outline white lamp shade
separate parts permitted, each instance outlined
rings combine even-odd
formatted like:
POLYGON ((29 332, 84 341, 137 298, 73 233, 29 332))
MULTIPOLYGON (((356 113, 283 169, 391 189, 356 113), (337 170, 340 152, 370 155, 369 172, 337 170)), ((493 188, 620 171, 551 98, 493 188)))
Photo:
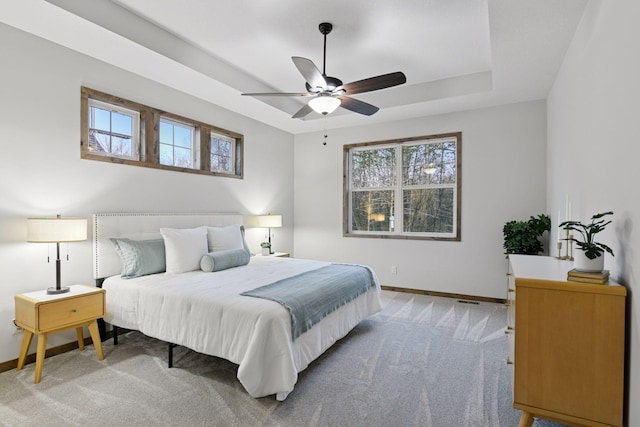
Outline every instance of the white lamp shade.
POLYGON ((336 110, 341 103, 340 99, 333 97, 329 95, 319 95, 309 101, 308 105, 316 112, 320 114, 326 115, 331 113, 336 110))
POLYGON ((254 224, 255 227, 266 228, 277 228, 282 227, 282 215, 259 215, 255 217, 254 224))
POLYGON ((87 240, 87 218, 29 218, 27 221, 27 242, 34 242, 51 243, 60 242, 71 242, 87 240))

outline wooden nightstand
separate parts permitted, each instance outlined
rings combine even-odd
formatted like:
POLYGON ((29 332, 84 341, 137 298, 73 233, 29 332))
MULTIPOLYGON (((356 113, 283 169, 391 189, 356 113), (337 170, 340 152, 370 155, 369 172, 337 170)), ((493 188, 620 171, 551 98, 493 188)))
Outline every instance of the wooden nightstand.
POLYGON ((98 356, 100 361, 104 359, 103 352, 98 329, 97 320, 105 315, 105 290, 87 285, 72 285, 68 293, 49 295, 45 290, 22 294, 15 296, 15 324, 24 329, 24 334, 17 366, 17 370, 22 370, 34 334, 38 335, 34 383, 40 382, 45 354, 48 334, 74 328, 76 331, 80 350, 84 350, 83 326, 88 326, 89 331, 98 356))

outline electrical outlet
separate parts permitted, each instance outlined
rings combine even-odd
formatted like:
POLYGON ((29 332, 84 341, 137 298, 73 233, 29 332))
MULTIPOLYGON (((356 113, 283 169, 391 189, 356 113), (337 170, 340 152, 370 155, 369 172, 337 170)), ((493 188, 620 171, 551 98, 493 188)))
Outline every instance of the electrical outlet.
POLYGON ((392 275, 396 275, 397 273, 397 266, 391 266, 391 273, 392 275))

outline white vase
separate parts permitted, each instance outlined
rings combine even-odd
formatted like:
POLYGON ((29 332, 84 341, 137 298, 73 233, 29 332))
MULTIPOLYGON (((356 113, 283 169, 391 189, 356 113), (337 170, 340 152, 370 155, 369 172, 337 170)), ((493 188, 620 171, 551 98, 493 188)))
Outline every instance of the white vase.
POLYGON ((580 271, 587 272, 601 272, 604 268, 604 255, 599 256, 594 259, 589 259, 582 250, 577 250, 574 254, 574 268, 580 271))
POLYGON ((263 256, 266 256, 270 254, 270 248, 267 248, 263 247, 262 249, 261 247, 261 252, 263 256))

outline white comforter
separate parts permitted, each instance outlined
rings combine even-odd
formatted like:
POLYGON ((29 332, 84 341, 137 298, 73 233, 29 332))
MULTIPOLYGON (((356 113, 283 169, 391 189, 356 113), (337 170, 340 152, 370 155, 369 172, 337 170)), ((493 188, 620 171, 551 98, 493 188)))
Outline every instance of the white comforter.
POLYGON ((288 311, 276 302, 259 298, 240 296, 239 293, 294 275, 325 266, 328 262, 272 257, 253 257, 248 265, 213 273, 197 271, 175 275, 158 274, 126 280, 116 276, 108 278, 103 284, 107 297, 105 321, 120 327, 138 330, 149 336, 190 348, 196 351, 226 359, 239 365, 237 377, 251 396, 260 397, 275 394, 280 401, 293 390, 298 374, 335 342, 344 336, 363 319, 381 310, 379 284, 353 301, 332 313, 293 342, 291 338, 291 323, 288 311))

